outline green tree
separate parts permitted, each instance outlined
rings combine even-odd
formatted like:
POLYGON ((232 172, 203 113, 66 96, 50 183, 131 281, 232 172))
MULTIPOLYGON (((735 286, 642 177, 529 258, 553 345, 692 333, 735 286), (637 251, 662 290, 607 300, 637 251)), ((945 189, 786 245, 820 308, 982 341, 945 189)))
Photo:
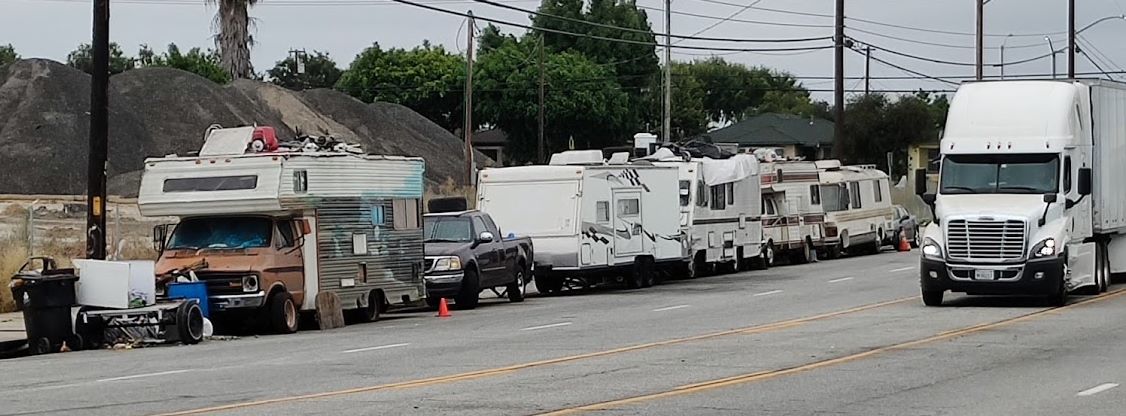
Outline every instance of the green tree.
MULTIPOLYGON (((566 149, 569 141, 573 138, 577 148, 596 149, 622 144, 624 138, 607 132, 628 130, 629 97, 615 81, 613 69, 597 64, 579 53, 571 52, 545 52, 545 139, 548 154, 566 149)), ((476 110, 482 122, 500 128, 508 134, 509 142, 505 152, 518 162, 535 160, 538 147, 538 84, 539 78, 537 41, 531 37, 519 41, 511 39, 478 58, 475 76, 475 96, 476 110)))
POLYGON ((839 149, 842 157, 851 163, 871 163, 883 166, 886 162, 886 153, 892 152, 894 161, 893 174, 906 174, 906 149, 911 145, 934 140, 937 136, 937 120, 929 99, 915 95, 900 96, 894 101, 882 94, 870 94, 852 98, 845 110, 845 138, 839 149))
POLYGON ((220 58, 217 52, 211 49, 204 51, 198 47, 190 49, 187 54, 183 54, 176 44, 169 44, 166 52, 158 55, 147 45, 142 45, 138 57, 138 62, 141 67, 166 67, 178 69, 193 73, 220 84, 224 84, 230 81, 230 76, 220 65, 220 58))
POLYGON ((409 50, 397 48, 386 50, 375 44, 359 54, 337 83, 337 89, 365 102, 381 101, 401 104, 414 110, 450 131, 461 127, 463 91, 465 76, 465 61, 463 56, 451 54, 442 47, 425 44, 409 50))
POLYGON ((254 70, 251 62, 250 51, 254 44, 254 39, 250 32, 251 24, 251 19, 249 15, 249 8, 257 4, 259 0, 205 0, 209 4, 217 4, 218 8, 214 26, 218 28, 218 32, 215 36, 215 42, 221 57, 221 65, 233 79, 254 78, 254 70))
MULTIPOLYGON (((709 92, 705 90, 703 83, 691 74, 691 64, 674 63, 672 70, 672 104, 671 123, 673 138, 675 140, 693 136, 706 132, 710 115, 705 103, 709 98, 709 92)), ((654 88, 650 91, 661 93, 660 88, 654 88)), ((652 101, 661 103, 659 97, 652 101)))
POLYGON ((281 61, 277 62, 276 66, 268 71, 272 83, 289 89, 298 90, 335 87, 344 72, 338 68, 336 63, 329 57, 328 53, 314 51, 313 55, 307 55, 302 57, 304 64, 304 73, 297 73, 297 61, 292 55, 281 61))
POLYGON ((600 37, 631 40, 642 44, 616 42, 542 31, 532 31, 528 37, 542 37, 547 50, 554 52, 575 52, 595 63, 608 67, 622 90, 628 94, 629 103, 623 115, 626 121, 620 131, 606 131, 611 135, 629 135, 649 123, 656 123, 660 118, 641 119, 648 112, 647 107, 649 89, 659 78, 660 69, 656 51, 656 40, 646 13, 632 1, 604 0, 589 0, 589 7, 584 7, 584 0, 544 0, 538 11, 543 14, 532 17, 533 27, 551 29, 600 37), (581 22, 591 22, 599 24, 633 29, 639 32, 594 26, 581 22), (567 19, 562 19, 550 16, 559 16, 567 19))
MULTIPOLYGON (((679 75, 693 77, 700 83, 703 90, 703 105, 710 121, 718 123, 736 122, 750 116, 771 112, 806 116, 818 114, 818 109, 811 100, 809 92, 790 74, 763 67, 751 68, 741 64, 728 62, 721 58, 712 58, 687 63, 688 73, 679 75)), ((674 107, 681 104, 674 100, 674 107)))
MULTIPOLYGON (((77 49, 69 53, 67 57, 67 65, 78 69, 91 74, 93 70, 93 65, 92 48, 90 44, 81 44, 77 49)), ((135 63, 133 58, 125 55, 118 44, 114 43, 110 43, 110 75, 124 72, 135 68, 135 63)))
POLYGON ((15 51, 14 47, 10 44, 0 46, 0 67, 6 66, 20 59, 20 55, 15 51))

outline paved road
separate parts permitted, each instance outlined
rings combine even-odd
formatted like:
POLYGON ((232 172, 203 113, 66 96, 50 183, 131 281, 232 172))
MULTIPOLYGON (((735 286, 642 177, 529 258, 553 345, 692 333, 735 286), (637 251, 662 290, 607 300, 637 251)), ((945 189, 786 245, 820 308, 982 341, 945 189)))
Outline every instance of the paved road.
POLYGON ((1076 297, 1068 307, 1053 309, 1025 299, 949 296, 947 308, 924 308, 915 296, 917 253, 886 254, 676 282, 645 290, 599 290, 579 295, 532 297, 518 306, 497 299, 443 321, 423 312, 396 314, 380 322, 332 331, 214 341, 191 347, 168 347, 126 351, 92 351, 0 361, 0 390, 7 392, 0 414, 80 413, 85 414, 345 414, 591 414, 662 415, 707 414, 992 415, 1121 414, 1126 407, 1126 359, 1126 294, 1120 286, 1100 297, 1076 297))

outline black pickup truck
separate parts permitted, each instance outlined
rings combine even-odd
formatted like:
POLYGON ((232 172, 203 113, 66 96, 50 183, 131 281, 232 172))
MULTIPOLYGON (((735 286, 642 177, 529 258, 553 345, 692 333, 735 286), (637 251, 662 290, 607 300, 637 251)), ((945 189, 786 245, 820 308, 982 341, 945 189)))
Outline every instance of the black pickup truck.
POLYGON ((478 211, 462 211, 456 212, 428 214, 424 215, 425 251, 425 282, 428 296, 427 301, 434 308, 441 298, 453 298, 457 307, 461 309, 471 309, 477 306, 480 292, 487 289, 504 288, 510 302, 523 302, 526 284, 531 281, 533 262, 533 246, 530 238, 504 237, 489 215, 478 211))

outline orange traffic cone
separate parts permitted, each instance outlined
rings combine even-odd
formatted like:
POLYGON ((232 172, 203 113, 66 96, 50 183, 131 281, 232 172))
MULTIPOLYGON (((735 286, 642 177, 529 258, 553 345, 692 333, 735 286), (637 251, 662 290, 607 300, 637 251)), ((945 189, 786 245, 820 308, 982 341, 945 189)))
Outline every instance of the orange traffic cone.
POLYGON ((441 298, 439 304, 438 313, 437 317, 442 318, 448 318, 453 316, 450 313, 448 307, 446 298, 441 298))
POLYGON ((899 234, 900 234, 900 240, 898 246, 898 251, 903 252, 911 251, 911 247, 906 237, 906 233, 901 230, 899 234))

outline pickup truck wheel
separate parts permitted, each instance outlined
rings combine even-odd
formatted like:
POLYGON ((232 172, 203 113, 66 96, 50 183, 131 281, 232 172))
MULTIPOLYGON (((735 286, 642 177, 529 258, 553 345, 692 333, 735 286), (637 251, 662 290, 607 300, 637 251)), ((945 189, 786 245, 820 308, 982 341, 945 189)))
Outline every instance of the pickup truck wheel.
POLYGON ((944 293, 943 291, 933 291, 923 290, 921 293, 922 300, 925 306, 933 307, 942 306, 944 293))
POLYGON ((460 309, 466 310, 473 309, 478 305, 480 291, 478 277, 476 272, 472 270, 466 270, 462 281, 461 288, 458 294, 455 298, 456 306, 460 309))
POLYGON ((512 302, 521 302, 525 300, 526 278, 526 271, 524 266, 518 266, 514 277, 514 281, 507 286, 506 290, 508 299, 512 302))
POLYGON ((267 307, 268 319, 271 329, 278 333, 287 334, 297 332, 298 328, 298 317, 297 310, 291 295, 287 292, 282 291, 271 295, 267 307))

